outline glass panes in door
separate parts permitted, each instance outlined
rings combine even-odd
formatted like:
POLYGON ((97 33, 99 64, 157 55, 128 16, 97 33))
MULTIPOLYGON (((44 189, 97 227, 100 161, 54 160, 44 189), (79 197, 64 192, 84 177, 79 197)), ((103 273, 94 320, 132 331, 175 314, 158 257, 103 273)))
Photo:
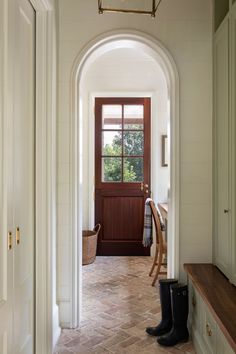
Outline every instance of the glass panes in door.
POLYGON ((102 107, 102 149, 101 153, 102 163, 101 173, 102 173, 101 180, 104 182, 118 182, 122 183, 143 182, 143 170, 144 148, 144 105, 131 104, 109 105, 104 104, 102 107))

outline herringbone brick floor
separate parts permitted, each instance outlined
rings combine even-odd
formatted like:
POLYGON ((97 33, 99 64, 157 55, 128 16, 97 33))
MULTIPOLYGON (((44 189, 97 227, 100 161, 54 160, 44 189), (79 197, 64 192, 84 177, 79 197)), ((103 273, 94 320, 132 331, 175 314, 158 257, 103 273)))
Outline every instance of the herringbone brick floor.
POLYGON ((150 257, 97 257, 95 263, 83 267, 83 319, 80 328, 73 330, 65 329, 63 330, 55 351, 56 354, 98 354, 102 353, 113 354, 130 354, 134 353, 151 354, 194 354, 195 352, 190 342, 170 348, 163 348, 157 344, 156 338, 148 336, 145 332, 145 327, 156 325, 160 318, 160 304, 158 290, 158 286, 154 287, 151 286, 151 279, 148 274, 152 261, 150 257))

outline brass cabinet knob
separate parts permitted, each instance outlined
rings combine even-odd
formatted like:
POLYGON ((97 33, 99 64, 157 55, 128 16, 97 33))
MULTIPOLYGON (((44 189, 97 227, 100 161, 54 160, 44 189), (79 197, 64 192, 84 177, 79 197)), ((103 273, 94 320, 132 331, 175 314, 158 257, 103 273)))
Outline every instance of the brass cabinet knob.
POLYGON ((211 337, 212 335, 212 331, 209 324, 207 322, 206 327, 206 331, 208 336, 211 337))

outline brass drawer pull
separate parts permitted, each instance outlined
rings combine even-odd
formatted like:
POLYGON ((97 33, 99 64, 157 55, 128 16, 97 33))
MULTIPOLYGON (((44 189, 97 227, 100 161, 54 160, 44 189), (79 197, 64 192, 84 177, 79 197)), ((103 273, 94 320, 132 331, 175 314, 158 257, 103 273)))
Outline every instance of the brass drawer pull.
POLYGON ((209 324, 207 322, 206 327, 206 331, 208 336, 211 337, 212 335, 212 331, 209 324))
POLYGON ((16 229, 16 244, 19 245, 20 243, 20 229, 18 226, 16 229))
POLYGON ((8 246, 8 250, 11 250, 12 248, 12 233, 10 230, 8 233, 8 241, 7 239, 8 246))

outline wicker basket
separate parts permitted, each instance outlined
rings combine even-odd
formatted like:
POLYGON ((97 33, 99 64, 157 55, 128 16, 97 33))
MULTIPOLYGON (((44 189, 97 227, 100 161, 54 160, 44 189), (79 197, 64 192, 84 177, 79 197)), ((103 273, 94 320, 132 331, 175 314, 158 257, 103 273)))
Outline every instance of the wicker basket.
POLYGON ((101 226, 102 225, 98 224, 94 227, 93 231, 89 230, 83 230, 83 257, 82 264, 85 265, 93 263, 96 257, 97 243, 97 239, 101 226))

